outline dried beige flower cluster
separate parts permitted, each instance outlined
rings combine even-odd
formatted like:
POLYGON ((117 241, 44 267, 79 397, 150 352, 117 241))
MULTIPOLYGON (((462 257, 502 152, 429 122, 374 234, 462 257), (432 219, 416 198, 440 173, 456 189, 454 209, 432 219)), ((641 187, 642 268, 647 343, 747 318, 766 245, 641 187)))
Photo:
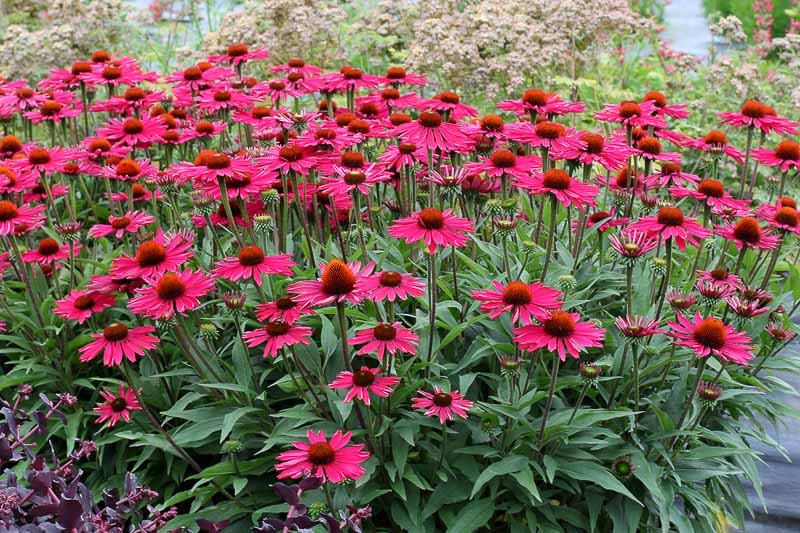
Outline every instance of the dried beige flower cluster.
POLYGON ((731 44, 742 44, 747 41, 747 37, 740 19, 734 15, 722 17, 715 23, 710 25, 709 30, 715 37, 720 38, 731 44))
POLYGON ((344 60, 345 55, 341 40, 340 30, 347 19, 347 13, 337 3, 314 0, 247 0, 241 9, 225 15, 219 31, 209 33, 204 36, 202 50, 207 53, 223 53, 231 43, 243 42, 252 48, 268 48, 274 63, 281 63, 292 57, 301 57, 316 64, 327 67, 339 64, 344 60))
POLYGON ((7 27, 0 41, 0 75, 9 78, 23 78, 36 79, 52 68, 64 68, 64 58, 88 58, 93 51, 102 48, 112 48, 126 34, 124 16, 125 11, 123 0, 51 0, 35 6, 28 4, 24 6, 25 11, 37 15, 37 27, 20 24, 12 24, 7 27))
POLYGON ((633 34, 643 36, 655 30, 653 22, 633 12, 626 0, 487 0, 465 3, 458 0, 431 0, 419 3, 419 20, 414 24, 415 34, 410 43, 407 67, 415 71, 434 73, 441 85, 465 91, 475 89, 485 93, 488 99, 540 82, 555 72, 569 76, 579 75, 582 69, 599 50, 607 50, 618 44, 622 36, 633 34))

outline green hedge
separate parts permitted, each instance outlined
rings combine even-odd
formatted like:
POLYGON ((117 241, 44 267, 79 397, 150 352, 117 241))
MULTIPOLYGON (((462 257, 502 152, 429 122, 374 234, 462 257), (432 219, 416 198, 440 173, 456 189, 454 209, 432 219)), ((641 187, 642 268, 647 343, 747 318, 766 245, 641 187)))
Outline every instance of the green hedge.
MULTIPOLYGON (((755 18, 752 6, 752 0, 704 0, 704 6, 708 14, 719 13, 723 15, 736 15, 743 23, 744 28, 747 34, 752 37, 755 24, 755 18)), ((773 4, 773 17, 772 36, 775 37, 783 36, 789 27, 791 18, 786 14, 786 10, 793 8, 791 0, 772 0, 773 4)))

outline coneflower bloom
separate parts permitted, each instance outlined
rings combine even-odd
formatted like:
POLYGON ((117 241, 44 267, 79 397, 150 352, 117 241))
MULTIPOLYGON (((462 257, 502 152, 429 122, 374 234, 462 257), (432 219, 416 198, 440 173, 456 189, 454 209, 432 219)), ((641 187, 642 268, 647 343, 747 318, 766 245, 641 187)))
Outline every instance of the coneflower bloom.
POLYGON ((549 150, 562 151, 575 147, 582 148, 585 143, 576 136, 573 129, 568 129, 558 123, 547 121, 538 122, 536 125, 529 122, 523 121, 510 124, 506 127, 507 138, 514 141, 549 150))
POLYGON ((112 295, 89 290, 73 289, 65 298, 57 301, 56 306, 53 310, 55 314, 69 320, 74 320, 81 324, 85 322, 92 314, 101 312, 105 309, 116 304, 116 298, 112 295))
POLYGON ((101 334, 91 334, 94 340, 80 348, 80 362, 87 362, 92 360, 102 353, 104 366, 119 366, 125 360, 135 364, 137 357, 142 357, 146 351, 154 348, 161 340, 157 337, 150 334, 155 332, 155 326, 142 326, 129 329, 125 324, 117 322, 106 326, 101 334))
POLYGON ((253 101, 252 97, 239 90, 233 88, 227 84, 220 84, 220 85, 201 91, 196 100, 196 104, 199 111, 206 114, 214 114, 223 111, 232 111, 245 109, 252 105, 253 101))
POLYGON ((131 419, 131 411, 140 410, 142 409, 132 388, 126 389, 121 383, 116 394, 108 390, 99 391, 100 396, 106 401, 99 402, 93 411, 99 415, 96 423, 101 424, 106 421, 108 421, 107 427, 113 427, 121 420, 129 423, 131 419))
POLYGON ((214 280, 206 275, 201 271, 194 271, 188 269, 183 271, 165 273, 152 281, 152 285, 135 290, 136 296, 129 301, 128 308, 136 314, 141 314, 154 319, 167 319, 172 317, 176 312, 181 315, 185 315, 186 311, 194 309, 200 305, 199 299, 214 289, 214 280))
POLYGON ((558 115, 564 115, 568 113, 582 113, 586 106, 581 102, 567 102, 563 100, 555 93, 547 93, 539 89, 527 89, 519 100, 506 100, 497 104, 497 108, 507 111, 513 112, 519 116, 535 114, 543 116, 558 115))
POLYGON ((8 161, 8 166, 13 170, 23 173, 32 173, 38 175, 45 174, 50 175, 55 172, 61 172, 66 164, 73 156, 73 150, 55 147, 47 148, 38 147, 32 144, 28 144, 23 147, 24 158, 14 159, 8 161))
POLYGON ((252 347, 264 344, 263 358, 270 356, 276 358, 281 348, 298 344, 309 345, 312 332, 310 327, 296 325, 281 321, 272 321, 255 330, 245 332, 242 337, 248 346, 252 347))
POLYGON ((270 171, 277 170, 288 175, 291 170, 305 176, 309 175, 309 170, 317 164, 317 159, 311 150, 295 145, 289 145, 285 146, 277 146, 271 149, 265 157, 256 158, 256 163, 261 171, 270 171))
POLYGON ((122 256, 112 262, 111 274, 118 277, 136 278, 141 277, 152 277, 159 274, 176 269, 195 254, 191 251, 193 244, 192 235, 181 232, 168 238, 159 227, 154 239, 140 243, 134 257, 122 256))
POLYGON ((46 208, 45 204, 35 205, 36 206, 24 205, 18 206, 11 202, 6 200, 0 200, 0 235, 9 235, 14 233, 17 225, 35 226, 41 224, 45 219, 44 215, 40 215, 46 208))
POLYGON ((513 330, 514 342, 518 344, 520 348, 529 351, 534 351, 540 348, 545 348, 551 352, 557 352, 561 361, 565 361, 567 352, 574 358, 579 358, 580 353, 591 347, 602 347, 605 336, 605 329, 598 326, 592 322, 579 322, 580 314, 557 310, 550 313, 549 317, 541 319, 541 324, 523 326, 513 330))
POLYGON ((316 314, 313 310, 299 303, 289 296, 283 296, 270 303, 259 304, 256 308, 256 318, 261 322, 284 322, 290 324, 294 324, 303 316, 309 314, 316 314))
POLYGON ((440 114, 434 111, 423 111, 417 120, 397 126, 394 131, 404 142, 412 143, 419 147, 432 150, 440 150, 444 152, 457 150, 469 140, 457 124, 445 122, 440 114))
POLYGON ((0 108, 10 108, 19 111, 25 111, 39 107, 48 98, 46 94, 29 87, 22 86, 7 94, 3 93, 0 97, 0 108))
POLYGON ((450 246, 459 247, 464 246, 470 238, 465 234, 474 232, 473 224, 470 220, 454 216, 450 208, 442 212, 435 208, 426 208, 414 213, 410 217, 399 219, 389 228, 388 232, 391 237, 404 239, 408 245, 418 241, 423 241, 428 247, 430 253, 435 253, 437 246, 450 246))
POLYGON ((250 50, 247 45, 240 43, 228 45, 226 53, 221 55, 210 55, 207 61, 214 63, 229 63, 237 67, 240 63, 260 59, 265 59, 269 58, 269 51, 261 48, 250 50))
POLYGON ((784 341, 793 339, 797 335, 779 324, 772 322, 771 321, 767 327, 767 331, 770 337, 775 340, 780 341, 784 341))
POLYGON ((599 189, 593 186, 574 179, 565 170, 554 168, 544 173, 534 172, 533 176, 518 178, 515 183, 519 188, 528 190, 535 195, 551 193, 565 208, 572 204, 581 210, 585 210, 587 206, 596 206, 595 199, 599 193, 599 189))
POLYGON ((722 182, 714 179, 703 179, 693 189, 682 186, 672 186, 669 190, 671 195, 676 198, 692 197, 710 207, 728 207, 745 206, 747 202, 743 202, 732 197, 729 191, 726 190, 722 182))
POLYGON ((221 261, 215 263, 216 267, 213 271, 214 276, 224 278, 236 282, 242 279, 252 279, 259 286, 263 285, 263 275, 276 274, 288 276, 293 275, 292 267, 296 266, 295 262, 291 260, 291 254, 283 254, 272 256, 266 256, 261 248, 255 245, 241 248, 237 257, 227 257, 221 261))
POLYGON ((147 148, 153 143, 160 141, 167 128, 164 124, 163 120, 147 116, 140 118, 129 118, 123 119, 111 118, 108 123, 97 129, 97 134, 106 138, 115 144, 120 145, 138 148, 147 148))
POLYGON ((774 150, 767 148, 757 148, 752 151, 752 155, 755 160, 769 167, 779 167, 782 172, 788 172, 792 167, 796 169, 800 167, 800 145, 794 141, 788 140, 782 140, 774 150))
POLYGON ((716 283, 712 281, 704 280, 699 280, 695 282, 694 289, 704 300, 703 304, 712 301, 727 298, 734 294, 735 289, 729 286, 716 283))
POLYGON ((473 402, 462 398, 465 396, 457 391, 445 392, 435 385, 432 393, 422 390, 417 391, 422 397, 412 398, 412 408, 425 410, 424 416, 438 416, 441 424, 445 424, 447 420, 454 420, 456 415, 464 419, 468 417, 467 411, 473 407, 473 402))
POLYGON ((352 436, 350 432, 343 434, 341 430, 336 431, 328 442, 324 432, 315 433, 309 430, 307 434, 308 443, 300 441, 292 443, 295 449, 283 452, 276 457, 278 462, 275 466, 279 479, 291 478, 296 479, 309 476, 319 477, 328 482, 338 483, 349 479, 356 480, 362 477, 366 471, 360 464, 370 458, 369 452, 363 451, 364 445, 347 446, 352 436))
POLYGON ((646 136, 635 143, 635 152, 637 156, 654 161, 667 161, 675 164, 679 164, 681 160, 681 154, 674 152, 664 152, 661 143, 657 138, 646 136))
POLYGON ((736 331, 732 326, 728 326, 718 319, 713 317, 703 318, 700 313, 696 312, 693 318, 689 318, 678 312, 676 316, 677 321, 667 323, 671 330, 667 332, 668 336, 678 339, 673 344, 690 348, 697 356, 702 357, 715 356, 725 362, 731 362, 747 366, 749 360, 753 359, 751 340, 744 334, 736 331))
POLYGON ((308 76, 312 76, 320 74, 322 70, 318 67, 307 63, 302 59, 298 58, 291 58, 284 64, 276 65, 272 67, 272 72, 298 72, 308 76))
POLYGON ((798 135, 797 129, 798 124, 787 119, 775 115, 769 107, 759 102, 752 100, 747 100, 741 107, 740 112, 724 112, 718 113, 721 124, 728 124, 737 127, 751 127, 756 128, 767 134, 773 131, 783 135, 798 135))
POLYGON ((337 165, 333 165, 333 170, 336 176, 327 176, 323 177, 319 188, 323 193, 337 195, 349 194, 356 190, 363 195, 368 195, 371 187, 378 183, 389 181, 391 178, 388 173, 374 162, 367 167, 359 169, 353 169, 342 167, 337 165))
POLYGON ((663 333, 663 329, 658 327, 658 321, 645 316, 626 316, 615 318, 615 325, 622 335, 632 340, 640 340, 646 337, 650 337, 656 334, 663 333))
POLYGON ((135 234, 143 227, 148 225, 154 222, 154 218, 146 213, 135 211, 127 211, 124 216, 118 217, 111 214, 108 218, 108 224, 97 224, 91 227, 89 231, 89 235, 94 238, 101 238, 113 234, 114 237, 118 239, 122 237, 127 233, 135 234))
POLYGON ((739 251, 744 247, 749 248, 767 250, 775 249, 778 245, 780 241, 779 237, 770 233, 768 229, 762 228, 756 218, 747 216, 741 219, 735 224, 729 223, 723 226, 716 226, 716 233, 725 238, 733 241, 739 251))
POLYGON ((789 206, 779 206, 763 204, 758 207, 756 213, 772 227, 788 232, 800 235, 800 218, 796 209, 789 206))
POLYGON ((48 237, 41 240, 36 248, 27 251, 22 254, 23 261, 30 263, 38 263, 42 265, 49 265, 56 261, 67 259, 70 257, 70 249, 72 248, 73 254, 77 255, 81 247, 79 242, 60 244, 54 239, 48 237))
POLYGON ((675 289, 670 289, 666 294, 666 299, 672 308, 678 310, 687 310, 698 301, 694 294, 681 292, 675 289))
POLYGON ((770 308, 762 304, 759 300, 751 300, 741 299, 736 296, 731 296, 726 299, 726 301, 729 307, 737 316, 743 319, 751 318, 770 312, 770 308))
MULTIPOLYGON (((600 224, 597 231, 604 232, 613 227, 621 226, 625 226, 629 223, 630 219, 626 217, 621 217, 617 218, 615 209, 613 206, 608 212, 604 211, 596 211, 592 213, 585 219, 585 228, 591 228, 598 224, 600 224)), ((573 228, 577 229, 578 221, 576 220, 573 224, 573 228)))
POLYGON ((651 91, 646 94, 641 101, 652 101, 656 107, 655 112, 660 116, 667 116, 678 119, 687 118, 690 113, 686 110, 687 104, 675 104, 669 105, 665 96, 661 93, 657 91, 651 91))
POLYGON ((644 178, 644 183, 647 187, 656 188, 664 188, 671 184, 677 186, 685 186, 687 182, 693 184, 697 184, 700 180, 700 176, 683 171, 680 164, 669 162, 664 162, 658 171, 644 178))
POLYGON ((348 302, 352 304, 357 304, 365 298, 366 292, 364 286, 364 279, 371 274, 375 264, 371 262, 363 266, 358 262, 346 263, 338 259, 333 259, 326 264, 321 263, 320 268, 322 275, 318 280, 308 280, 293 282, 288 288, 288 292, 296 295, 294 300, 304 305, 313 306, 320 306, 338 302, 348 302))
POLYGON ((326 92, 343 91, 357 91, 363 88, 373 88, 378 86, 381 81, 380 77, 362 72, 360 69, 350 66, 342 66, 339 72, 333 72, 324 74, 320 77, 324 84, 324 88, 326 92))
POLYGON ((420 75, 407 73, 403 67, 395 66, 387 68, 386 76, 381 77, 381 80, 384 84, 397 86, 401 84, 414 85, 426 85, 427 81, 425 75, 420 75))
POLYGON ((608 122, 615 122, 626 126, 646 128, 651 126, 657 128, 666 128, 666 122, 658 115, 657 106, 653 101, 645 101, 640 104, 634 101, 624 101, 618 104, 606 104, 603 110, 596 112, 595 116, 597 120, 608 122))
POLYGON ((725 133, 717 130, 711 130, 704 137, 693 139, 687 142, 687 146, 702 151, 708 152, 713 154, 726 155, 741 165, 744 161, 744 154, 729 144, 728 139, 725 133))
POLYGON ((34 125, 44 122, 51 122, 58 123, 65 119, 74 118, 80 115, 82 105, 80 102, 76 102, 71 105, 64 105, 57 101, 53 100, 45 100, 38 109, 24 113, 24 117, 31 121, 34 125))
POLYGON ((478 136, 493 140, 495 142, 500 142, 505 141, 506 137, 505 130, 505 122, 499 115, 489 114, 479 120, 474 119, 468 123, 462 125, 462 131, 469 136, 478 136))
POLYGON ((469 175, 484 173, 489 177, 498 178, 504 175, 519 178, 523 178, 528 176, 532 170, 541 168, 541 159, 537 156, 517 156, 511 150, 503 149, 498 149, 489 157, 479 157, 479 161, 467 163, 465 166, 469 175))
POLYGON ((664 239, 673 238, 680 250, 685 250, 687 241, 695 246, 699 246, 699 241, 711 235, 711 231, 698 224, 695 219, 685 217, 682 211, 675 207, 662 207, 656 215, 643 217, 629 226, 629 230, 647 232, 650 237, 659 236, 664 239))
POLYGON ((472 295, 476 300, 481 302, 481 311, 489 314, 489 319, 495 319, 504 313, 510 311, 512 323, 520 322, 525 325, 531 325, 533 321, 549 317, 551 312, 560 308, 562 304, 560 298, 564 295, 559 291, 537 282, 530 284, 519 281, 512 281, 505 286, 496 280, 492 282, 496 290, 471 290, 472 295))
POLYGON ((147 160, 141 160, 137 161, 129 158, 124 158, 113 166, 104 166, 99 175, 109 179, 124 181, 139 181, 148 178, 153 178, 158 174, 158 169, 147 160))
POLYGON ((400 382, 400 377, 394 376, 378 376, 383 371, 379 368, 370 368, 366 366, 362 366, 359 370, 340 372, 336 379, 328 386, 332 389, 349 389, 342 403, 349 403, 355 398, 360 399, 365 405, 370 406, 370 394, 374 394, 379 397, 388 397, 393 391, 392 387, 396 385, 400 382))
POLYGON ((223 130, 227 127, 227 123, 220 121, 211 121, 203 120, 197 122, 191 127, 187 127, 183 129, 182 133, 176 142, 181 143, 196 139, 210 139, 222 133, 223 130))
POLYGON ((407 142, 402 142, 396 145, 392 144, 388 145, 383 153, 378 158, 389 170, 399 170, 405 167, 412 167, 417 164, 426 163, 426 150, 417 146, 416 144, 407 142))
POLYGON ((697 278, 698 282, 708 282, 728 288, 736 290, 743 288, 744 286, 742 279, 738 276, 731 273, 726 268, 719 268, 708 271, 697 270, 697 278))
POLYGON ((442 114, 447 113, 449 118, 452 120, 458 121, 466 117, 472 117, 478 114, 476 109, 461 102, 460 96, 452 91, 447 91, 434 95, 432 99, 427 100, 422 104, 442 114))
POLYGON ((393 324, 379 323, 375 327, 361 330, 352 338, 347 343, 354 346, 363 345, 356 354, 361 355, 377 352, 378 360, 382 361, 385 353, 415 353, 417 346, 418 336, 411 331, 402 327, 400 322, 394 322, 393 324))
POLYGON ((363 278, 362 288, 369 294, 369 299, 376 302, 387 300, 391 302, 398 300, 404 301, 410 297, 418 297, 422 296, 425 290, 425 285, 420 279, 409 274, 390 271, 382 271, 363 278))
POLYGON ((563 160, 576 161, 584 165, 601 164, 606 170, 615 171, 625 166, 631 153, 631 149, 620 136, 607 139, 599 134, 588 132, 579 132, 574 136, 581 143, 568 143, 554 147, 548 155, 555 160, 563 160))

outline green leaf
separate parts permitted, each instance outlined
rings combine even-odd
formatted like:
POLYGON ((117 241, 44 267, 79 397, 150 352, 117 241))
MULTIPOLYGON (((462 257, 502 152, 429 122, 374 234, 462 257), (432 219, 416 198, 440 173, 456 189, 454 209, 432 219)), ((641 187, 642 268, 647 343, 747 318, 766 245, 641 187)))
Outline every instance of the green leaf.
POLYGON ((494 510, 494 502, 490 499, 482 499, 465 507, 461 507, 461 511, 457 520, 447 528, 447 533, 470 533, 482 527, 489 521, 493 514, 494 510))
POLYGON ((561 472, 574 479, 593 482, 604 488, 621 494, 641 505, 641 503, 619 480, 604 467, 598 464, 587 461, 566 461, 558 465, 561 472))
POLYGON ((530 494, 534 501, 538 502, 542 502, 540 495, 536 486, 531 468, 527 464, 518 472, 511 473, 512 475, 519 484, 530 494))
POLYGON ((518 472, 528 465, 528 458, 521 456, 509 456, 498 462, 490 465, 479 475, 474 484, 470 495, 470 499, 474 498, 484 485, 497 476, 518 472))
POLYGON ((229 413, 224 416, 219 441, 221 443, 225 440, 232 431, 237 421, 242 417, 250 413, 259 412, 259 409, 252 407, 241 407, 229 413))

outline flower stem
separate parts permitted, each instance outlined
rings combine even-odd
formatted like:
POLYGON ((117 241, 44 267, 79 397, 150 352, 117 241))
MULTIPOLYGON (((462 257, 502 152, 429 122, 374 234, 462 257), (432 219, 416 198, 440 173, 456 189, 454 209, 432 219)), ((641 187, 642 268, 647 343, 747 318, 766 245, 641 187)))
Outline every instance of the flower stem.
POLYGON ((551 376, 551 380, 548 397, 542 417, 541 427, 540 428, 537 441, 537 447, 541 449, 545 429, 555 390, 560 363, 561 362, 559 357, 556 353, 554 357, 551 376))
POLYGON ((347 335, 347 330, 346 315, 344 306, 344 302, 337 301, 337 314, 338 318, 341 341, 343 359, 346 370, 352 371, 352 367, 350 359, 347 335))
POLYGON ((550 198, 551 202, 550 223, 550 232, 548 238, 546 253, 541 276, 540 282, 543 283, 545 279, 548 269, 554 244, 557 221, 557 199, 555 195, 551 195, 550 198))

